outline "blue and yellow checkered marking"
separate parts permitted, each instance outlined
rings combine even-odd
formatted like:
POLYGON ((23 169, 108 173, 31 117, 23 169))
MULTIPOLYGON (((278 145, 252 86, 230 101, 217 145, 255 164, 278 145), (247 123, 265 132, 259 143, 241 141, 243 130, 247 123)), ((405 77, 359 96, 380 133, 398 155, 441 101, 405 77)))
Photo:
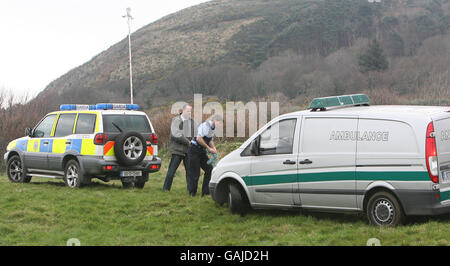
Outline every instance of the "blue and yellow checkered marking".
POLYGON ((39 152, 50 152, 52 149, 53 144, 53 140, 51 139, 41 139, 40 141, 39 148, 39 152))
MULTIPOLYGON (((29 139, 15 140, 9 143, 6 150, 10 150, 16 148, 21 151, 26 152, 45 152, 62 154, 69 151, 73 151, 81 155, 95 155, 96 147, 94 143, 92 138, 86 139, 85 138, 81 139, 67 139, 53 138, 58 117, 55 120, 51 134, 52 138, 41 139, 37 138, 35 139, 31 138, 29 139)), ((98 111, 65 111, 61 112, 53 112, 49 114, 55 114, 59 116, 60 113, 74 113, 78 114, 83 113, 95 114, 97 116, 95 124, 95 132, 98 132, 99 128, 99 115, 98 111)), ((78 116, 77 117, 74 125, 73 132, 75 132, 75 127, 78 116)))
POLYGON ((82 143, 82 139, 68 139, 69 142, 71 142, 70 148, 68 144, 66 147, 66 151, 72 150, 70 151, 75 151, 80 154, 81 154, 82 143))
POLYGON ((15 146, 13 147, 17 147, 20 151, 26 151, 27 149, 28 144, 28 140, 21 140, 17 141, 15 146))

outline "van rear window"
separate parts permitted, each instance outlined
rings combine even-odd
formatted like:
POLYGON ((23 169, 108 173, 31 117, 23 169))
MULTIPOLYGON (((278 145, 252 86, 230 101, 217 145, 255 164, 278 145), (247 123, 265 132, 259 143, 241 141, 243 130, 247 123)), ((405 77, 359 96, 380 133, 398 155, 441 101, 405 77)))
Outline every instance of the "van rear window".
POLYGON ((145 133, 152 133, 147 117, 143 115, 127 115, 115 114, 113 115, 103 115, 103 124, 104 132, 120 132, 118 128, 114 124, 124 131, 135 131, 145 133))

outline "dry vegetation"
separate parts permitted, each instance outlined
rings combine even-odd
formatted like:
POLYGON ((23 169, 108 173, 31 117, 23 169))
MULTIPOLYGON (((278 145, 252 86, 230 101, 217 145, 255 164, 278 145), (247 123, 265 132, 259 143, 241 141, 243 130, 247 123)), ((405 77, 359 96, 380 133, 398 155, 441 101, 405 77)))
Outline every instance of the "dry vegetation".
POLYGON ((25 96, 16 97, 12 92, 5 89, 0 88, 0 151, 2 161, 0 164, 0 170, 4 167, 3 157, 7 144, 12 140, 24 136, 25 128, 34 126, 44 115, 50 111, 48 108, 48 103, 43 99, 29 103, 29 97, 25 95, 25 96))

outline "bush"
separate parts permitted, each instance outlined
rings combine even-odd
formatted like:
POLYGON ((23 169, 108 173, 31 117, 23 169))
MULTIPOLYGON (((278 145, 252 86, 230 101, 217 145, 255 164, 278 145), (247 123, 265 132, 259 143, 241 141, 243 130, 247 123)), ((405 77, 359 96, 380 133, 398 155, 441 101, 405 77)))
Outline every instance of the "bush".
POLYGON ((14 96, 11 91, 8 91, 4 88, 0 90, 0 155, 2 163, 0 163, 0 168, 4 168, 3 155, 6 151, 7 144, 14 139, 24 136, 25 128, 34 126, 44 115, 50 111, 47 100, 43 97, 39 98, 39 100, 35 100, 28 102, 29 98, 27 95, 23 96, 14 96))

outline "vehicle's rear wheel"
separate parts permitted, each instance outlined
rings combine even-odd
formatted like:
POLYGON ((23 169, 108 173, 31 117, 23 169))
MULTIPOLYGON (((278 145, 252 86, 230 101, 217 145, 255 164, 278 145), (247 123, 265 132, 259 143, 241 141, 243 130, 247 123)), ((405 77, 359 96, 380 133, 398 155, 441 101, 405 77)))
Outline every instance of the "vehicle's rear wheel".
POLYGON ((83 182, 83 174, 79 164, 77 161, 72 159, 68 161, 65 167, 64 176, 64 181, 67 186, 71 188, 78 188, 82 186, 83 182))
POLYGON ((7 171, 8 177, 11 182, 20 183, 26 183, 30 182, 31 178, 32 177, 29 177, 25 176, 25 174, 21 160, 19 156, 18 155, 14 155, 8 160, 7 165, 7 171))
POLYGON ((144 188, 146 182, 144 181, 136 181, 134 184, 135 187, 140 189, 144 188))
POLYGON ((369 221, 372 225, 383 226, 396 226, 400 224, 403 224, 405 220, 405 216, 402 208, 395 196, 388 192, 382 191, 374 194, 370 197, 367 205, 366 212, 369 221))
POLYGON ((132 188, 134 186, 134 182, 124 181, 122 181, 122 184, 123 188, 132 188))
POLYGON ((228 207, 233 214, 240 214, 241 216, 245 216, 247 212, 249 207, 247 201, 246 203, 245 197, 242 193, 240 189, 236 184, 232 183, 229 184, 228 201, 228 207))
POLYGON ((144 173, 142 177, 137 177, 136 181, 134 182, 134 186, 137 188, 141 189, 144 188, 145 184, 148 180, 149 173, 148 175, 148 173, 144 173))

